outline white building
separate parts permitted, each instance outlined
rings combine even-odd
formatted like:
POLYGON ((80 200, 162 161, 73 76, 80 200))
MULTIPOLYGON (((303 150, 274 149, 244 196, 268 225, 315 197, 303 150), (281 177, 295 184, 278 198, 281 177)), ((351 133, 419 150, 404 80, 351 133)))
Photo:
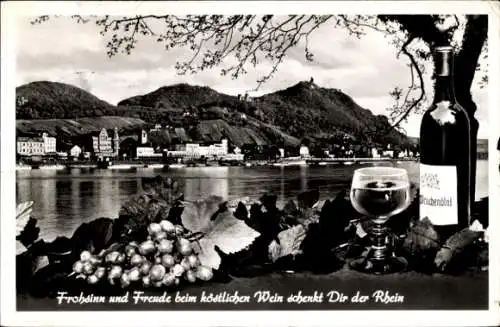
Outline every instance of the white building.
POLYGON ((202 157, 220 157, 225 156, 228 152, 228 142, 225 138, 220 143, 207 146, 202 146, 198 144, 188 143, 185 148, 186 156, 191 157, 197 158, 202 157))
POLYGON ((386 150, 382 152, 382 156, 385 157, 394 158, 394 151, 392 150, 386 150))
POLYGON ((162 157, 162 153, 155 153, 154 148, 152 147, 137 147, 136 151, 137 155, 137 158, 147 158, 158 157, 162 157))
POLYGON ((45 154, 54 153, 56 153, 56 138, 54 137, 50 137, 47 133, 43 133, 42 135, 42 139, 44 144, 44 150, 45 154))
POLYGON ((26 137, 17 137, 16 143, 17 153, 21 155, 31 156, 32 155, 43 155, 45 152, 45 145, 42 138, 38 137, 32 137, 34 138, 26 137))
POLYGON ((78 158, 82 152, 82 149, 78 146, 77 145, 73 146, 70 150, 70 156, 74 158, 78 158))
POLYGON ((377 149, 376 148, 372 148, 371 150, 372 156, 372 158, 380 158, 380 156, 377 149))
POLYGON ((310 157, 310 155, 309 150, 307 146, 302 145, 300 148, 299 153, 300 157, 302 158, 306 158, 310 157))
MULTIPOLYGON (((148 139, 148 136, 146 131, 144 130, 142 130, 141 133, 141 144, 143 144, 147 143, 148 139)), ((160 127, 161 129, 161 124, 160 127)))

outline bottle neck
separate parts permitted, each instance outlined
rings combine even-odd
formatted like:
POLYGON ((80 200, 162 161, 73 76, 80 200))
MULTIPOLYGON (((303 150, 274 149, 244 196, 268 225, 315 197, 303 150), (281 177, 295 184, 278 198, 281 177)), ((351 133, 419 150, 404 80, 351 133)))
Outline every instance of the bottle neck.
POLYGON ((437 48, 434 54, 435 79, 434 92, 434 103, 436 103, 444 101, 448 101, 452 103, 456 103, 455 97, 453 81, 453 52, 451 47, 441 47, 437 48))
POLYGON ((453 77, 448 75, 449 76, 436 76, 435 84, 434 89, 434 103, 442 102, 443 101, 447 101, 452 103, 456 103, 453 81, 453 77))

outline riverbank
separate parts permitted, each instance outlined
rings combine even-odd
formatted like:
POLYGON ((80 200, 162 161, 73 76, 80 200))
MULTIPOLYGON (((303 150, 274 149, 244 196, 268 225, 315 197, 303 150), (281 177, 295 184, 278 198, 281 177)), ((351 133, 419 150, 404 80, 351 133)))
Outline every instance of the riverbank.
POLYGON ((255 166, 280 167, 285 166, 317 166, 340 165, 350 166, 356 164, 365 164, 377 162, 389 162, 398 163, 406 161, 418 161, 418 159, 412 158, 400 158, 396 159, 390 158, 311 158, 307 159, 293 158, 285 158, 280 160, 268 161, 257 160, 237 161, 217 161, 199 162, 171 163, 132 161, 100 162, 60 162, 54 163, 16 164, 16 170, 47 169, 57 170, 79 168, 106 169, 114 169, 118 170, 123 169, 160 169, 177 168, 200 167, 242 166, 250 167, 255 166))

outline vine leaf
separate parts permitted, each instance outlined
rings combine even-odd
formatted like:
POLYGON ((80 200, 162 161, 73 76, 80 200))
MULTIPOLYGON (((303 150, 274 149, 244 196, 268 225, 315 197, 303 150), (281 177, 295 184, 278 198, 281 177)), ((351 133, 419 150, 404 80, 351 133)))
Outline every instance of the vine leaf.
POLYGON ((221 197, 215 196, 211 196, 204 200, 192 201, 183 201, 185 207, 181 217, 182 223, 184 227, 193 232, 199 232, 203 233, 203 237, 198 240, 199 246, 199 258, 202 264, 217 270, 221 262, 221 258, 215 249, 216 247, 226 254, 234 253, 242 250, 251 244, 260 234, 245 223, 234 216, 232 212, 227 209, 226 204, 221 197))
POLYGON ((270 259, 274 262, 280 258, 290 255, 295 256, 302 253, 301 246, 302 242, 306 236, 307 228, 299 224, 283 231, 278 234, 278 242, 274 239, 269 246, 269 251, 270 259))
POLYGON ((29 202, 24 202, 17 205, 16 212, 16 235, 18 235, 23 231, 29 220, 33 209, 32 208, 34 202, 32 201, 27 201, 29 202))

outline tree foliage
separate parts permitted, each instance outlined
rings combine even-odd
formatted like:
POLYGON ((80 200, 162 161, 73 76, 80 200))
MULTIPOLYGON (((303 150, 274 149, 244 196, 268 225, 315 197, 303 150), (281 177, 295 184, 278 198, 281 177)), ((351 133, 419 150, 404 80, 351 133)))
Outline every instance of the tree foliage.
MULTIPOLYGON (((375 30, 385 34, 407 59, 410 77, 410 84, 406 86, 398 85, 389 93, 395 100, 389 112, 395 127, 412 112, 418 111, 426 99, 424 77, 426 64, 431 58, 431 48, 437 44, 452 43, 457 51, 455 74, 459 82, 456 86, 461 102, 473 115, 476 109, 470 94, 470 89, 482 50, 486 48, 487 30, 487 15, 380 15, 376 16, 356 15, 293 15, 285 16, 265 15, 261 16, 251 15, 189 15, 185 16, 163 15, 141 15, 125 17, 99 16, 72 16, 79 24, 92 22, 99 26, 101 35, 110 37, 107 47, 107 53, 110 57, 120 54, 130 54, 141 38, 148 37, 153 38, 168 50, 181 47, 191 49, 192 56, 176 63, 176 69, 179 74, 190 74, 218 67, 221 74, 237 78, 247 73, 250 68, 256 66, 264 60, 271 62, 271 69, 256 81, 256 89, 273 77, 286 56, 294 47, 302 47, 306 61, 314 61, 314 50, 309 47, 309 36, 322 26, 329 24, 333 28, 341 28, 357 38, 362 38, 368 30, 375 30)), ((40 16, 31 23, 36 24, 47 21, 50 16, 40 16)), ((487 82, 487 75, 481 77, 483 84, 487 82)))

